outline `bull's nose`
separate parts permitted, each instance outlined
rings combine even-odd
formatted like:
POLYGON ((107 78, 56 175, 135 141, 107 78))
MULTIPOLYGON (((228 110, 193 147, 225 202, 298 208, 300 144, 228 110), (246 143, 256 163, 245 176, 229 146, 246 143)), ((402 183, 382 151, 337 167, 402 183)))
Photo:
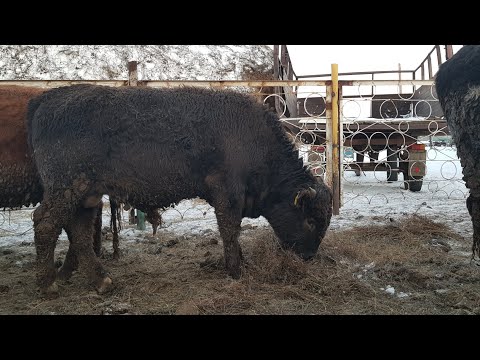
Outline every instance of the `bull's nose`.
POLYGON ((307 253, 302 253, 300 254, 301 258, 305 261, 311 260, 315 255, 315 252, 305 252, 307 253))

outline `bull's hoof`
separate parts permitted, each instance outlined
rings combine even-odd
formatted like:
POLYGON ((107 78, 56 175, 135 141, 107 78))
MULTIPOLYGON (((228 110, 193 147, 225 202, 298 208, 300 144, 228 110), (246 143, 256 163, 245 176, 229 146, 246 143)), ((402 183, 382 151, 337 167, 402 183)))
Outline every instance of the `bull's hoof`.
POLYGON ((117 251, 114 250, 113 255, 113 259, 117 261, 120 259, 120 252, 119 250, 117 251))
POLYGON ((97 291, 100 295, 109 291, 113 288, 112 285, 112 281, 110 277, 105 277, 97 283, 96 288, 97 291))
POLYGON ((41 294, 49 298, 54 298, 58 297, 59 292, 57 284, 54 281, 50 286, 46 287, 47 288, 41 287, 40 290, 41 294))
POLYGON ((240 266, 237 266, 233 267, 228 267, 227 270, 228 273, 232 278, 237 280, 240 279, 241 275, 241 270, 240 266))
POLYGON ((59 270, 57 274, 57 279, 61 280, 62 281, 66 281, 70 279, 73 273, 73 271, 71 268, 67 268, 64 266, 62 266, 59 270))

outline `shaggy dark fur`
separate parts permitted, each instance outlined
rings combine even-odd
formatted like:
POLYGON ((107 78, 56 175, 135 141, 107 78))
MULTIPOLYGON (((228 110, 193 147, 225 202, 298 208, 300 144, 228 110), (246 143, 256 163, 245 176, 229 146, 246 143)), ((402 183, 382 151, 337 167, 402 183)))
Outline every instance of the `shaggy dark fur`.
POLYGON ((266 216, 284 247, 293 249, 304 258, 310 258, 315 254, 330 222, 332 211, 332 193, 321 179, 316 179, 303 165, 275 115, 246 95, 228 91, 217 91, 194 88, 164 89, 138 88, 116 88, 88 85, 76 85, 51 90, 30 101, 28 119, 29 142, 34 150, 36 164, 45 187, 46 199, 35 215, 35 240, 40 267, 38 279, 41 287, 49 287, 54 283, 52 253, 59 229, 67 224, 74 224, 79 236, 75 245, 84 250, 82 257, 99 291, 106 288, 111 282, 90 249, 83 245, 90 235, 88 227, 80 227, 80 223, 87 223, 93 214, 88 208, 106 193, 145 212, 150 208, 162 208, 186 198, 200 197, 208 201, 214 208, 223 242, 226 267, 230 275, 237 278, 241 275, 241 251, 238 239, 242 217, 266 216))
MULTIPOLYGON (((16 208, 24 206, 34 206, 42 200, 43 190, 40 179, 35 166, 32 155, 27 145, 26 120, 27 107, 29 100, 45 91, 44 89, 18 86, 0 86, 0 208, 16 208)), ((73 249, 69 248, 64 264, 60 270, 60 276, 67 279, 76 268, 77 261, 73 249)), ((99 211, 95 221, 94 251, 98 255, 101 249, 101 211, 102 203, 98 203, 99 211)), ((69 239, 71 239, 70 233, 67 232, 69 239)))
POLYGON ((480 256, 480 46, 465 46, 461 49, 450 59, 441 65, 435 80, 438 97, 452 135, 463 170, 463 178, 470 193, 466 203, 473 225, 473 244, 472 248, 473 256, 480 256))

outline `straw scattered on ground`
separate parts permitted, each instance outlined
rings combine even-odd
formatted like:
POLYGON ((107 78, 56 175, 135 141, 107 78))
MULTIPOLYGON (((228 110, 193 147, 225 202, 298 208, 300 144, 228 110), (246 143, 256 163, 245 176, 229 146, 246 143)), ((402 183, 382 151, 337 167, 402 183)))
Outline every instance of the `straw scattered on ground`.
MULTIPOLYGON (((344 231, 329 231, 322 243, 318 254, 312 261, 304 262, 292 253, 279 248, 272 230, 268 228, 244 229, 240 238, 245 260, 243 274, 240 280, 233 280, 226 275, 223 263, 223 247, 219 234, 188 237, 162 233, 157 237, 146 236, 133 242, 121 238, 122 258, 118 261, 111 259, 111 244, 106 241, 103 261, 111 273, 115 286, 110 293, 99 295, 92 289, 82 271, 78 272, 67 282, 59 283, 60 297, 53 299, 42 298, 35 285, 34 248, 31 242, 17 247, 0 249, 0 314, 264 314, 480 314, 480 267, 470 262, 471 239, 465 239, 444 225, 421 216, 406 216, 402 219, 382 222, 375 226, 357 227, 344 231)), ((57 259, 64 258, 67 244, 63 241, 57 248, 57 259)))

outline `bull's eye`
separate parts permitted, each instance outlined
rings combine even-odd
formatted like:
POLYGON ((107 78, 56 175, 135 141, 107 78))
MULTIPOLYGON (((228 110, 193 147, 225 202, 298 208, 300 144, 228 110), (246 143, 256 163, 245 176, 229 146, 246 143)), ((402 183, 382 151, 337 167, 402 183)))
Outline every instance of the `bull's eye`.
POLYGON ((315 222, 312 219, 308 218, 304 221, 304 224, 305 228, 312 232, 315 230, 316 226, 315 222))

